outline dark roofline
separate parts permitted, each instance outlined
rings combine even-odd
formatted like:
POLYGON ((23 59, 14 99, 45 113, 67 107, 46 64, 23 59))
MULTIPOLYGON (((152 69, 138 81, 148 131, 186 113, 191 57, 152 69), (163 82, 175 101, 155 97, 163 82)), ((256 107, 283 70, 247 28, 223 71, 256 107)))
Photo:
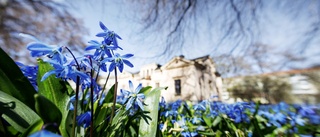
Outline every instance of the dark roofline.
POLYGON ((189 60, 194 61, 200 59, 207 59, 211 56, 208 55, 203 56, 192 59, 189 60))

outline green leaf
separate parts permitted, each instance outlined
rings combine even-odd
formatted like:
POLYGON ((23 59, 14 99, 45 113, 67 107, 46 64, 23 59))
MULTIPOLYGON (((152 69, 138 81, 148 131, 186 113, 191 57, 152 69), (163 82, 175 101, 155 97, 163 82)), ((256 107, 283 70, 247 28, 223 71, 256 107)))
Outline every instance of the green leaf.
POLYGON ((149 111, 151 113, 147 114, 153 120, 146 122, 144 118, 140 120, 139 135, 139 137, 152 137, 156 136, 158 120, 159 98, 160 99, 161 94, 161 90, 166 89, 164 88, 156 88, 148 93, 144 102, 147 106, 145 106, 145 111, 149 111))
POLYGON ((37 112, 44 122, 45 124, 50 123, 55 123, 59 125, 60 125, 62 118, 62 114, 56 105, 45 97, 41 95, 37 94, 34 95, 36 102, 35 107, 37 112))
POLYGON ((22 73, 20 69, 12 59, 0 48, 0 90, 8 94, 24 103, 26 105, 33 110, 35 110, 34 107, 34 100, 33 96, 36 92, 32 85, 31 84, 28 80, 22 73))
POLYGON ((106 96, 105 97, 104 101, 102 102, 107 103, 113 102, 114 94, 115 83, 109 90, 106 96))
POLYGON ((146 95, 147 94, 151 91, 152 87, 150 86, 146 86, 148 87, 143 87, 140 91, 139 93, 142 93, 146 95))
POLYGON ((209 136, 215 136, 216 134, 212 132, 205 132, 199 131, 198 133, 202 135, 209 136))
POLYGON ((45 80, 41 82, 40 80, 45 73, 53 69, 53 67, 49 64, 39 59, 38 62, 39 67, 38 72, 37 80, 38 85, 39 93, 40 94, 44 96, 49 100, 54 103, 57 108, 59 109, 62 114, 62 123, 66 123, 60 125, 61 133, 63 136, 67 136, 67 131, 70 131, 71 129, 67 123, 65 122, 69 120, 67 119, 72 119, 72 115, 68 115, 70 112, 68 108, 68 105, 70 98, 68 94, 73 92, 73 90, 69 83, 58 78, 57 78, 53 75, 50 76, 45 80))
POLYGON ((128 111, 126 111, 124 107, 120 108, 119 110, 114 117, 111 123, 111 127, 110 125, 107 129, 108 132, 112 131, 110 132, 112 133, 108 133, 110 137, 112 137, 116 136, 120 134, 124 131, 124 128, 127 123, 128 119, 128 111))
POLYGON ((67 105, 69 101, 69 97, 68 93, 69 93, 71 89, 71 93, 72 91, 72 90, 71 86, 67 82, 55 77, 55 75, 53 75, 49 76, 46 80, 42 81, 43 82, 40 81, 43 75, 47 72, 53 69, 53 67, 49 64, 39 59, 38 62, 39 67, 38 74, 38 79, 37 83, 38 83, 39 94, 43 95, 44 96, 55 104, 59 109, 62 112, 67 110, 68 105, 67 105))
POLYGON ((202 117, 207 126, 211 128, 212 126, 212 121, 210 117, 204 116, 202 117))
POLYGON ((0 110, 2 118, 6 121, 18 131, 21 132, 25 132, 28 127, 37 121, 40 120, 40 117, 30 108, 22 102, 8 94, 4 92, 0 91, 0 110))

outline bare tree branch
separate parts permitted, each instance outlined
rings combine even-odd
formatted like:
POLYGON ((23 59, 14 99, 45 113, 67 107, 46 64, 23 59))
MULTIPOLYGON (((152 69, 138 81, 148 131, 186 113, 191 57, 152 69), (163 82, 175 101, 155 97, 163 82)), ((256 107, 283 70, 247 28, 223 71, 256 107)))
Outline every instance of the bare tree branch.
POLYGON ((254 66, 260 67, 260 73, 269 70, 272 65, 278 67, 272 68, 274 70, 283 68, 294 62, 305 60, 305 55, 301 55, 310 47, 309 46, 320 42, 319 37, 320 15, 320 1, 309 0, 295 1, 286 0, 282 1, 241 0, 184 0, 180 1, 158 0, 152 2, 145 0, 131 1, 142 15, 137 13, 136 18, 142 20, 143 29, 141 31, 153 36, 152 33, 157 32, 155 35, 164 34, 165 40, 160 40, 160 44, 151 46, 162 46, 162 51, 156 56, 170 56, 180 54, 185 47, 191 45, 190 41, 197 36, 200 26, 207 26, 205 32, 210 37, 211 49, 206 50, 211 52, 212 56, 226 57, 231 62, 238 63, 233 59, 238 58, 248 58, 248 55, 253 56, 249 58, 256 60, 254 66), (308 24, 308 30, 304 33, 300 33, 301 37, 289 47, 292 50, 286 49, 290 52, 279 52, 279 54, 274 53, 266 49, 269 43, 261 45, 257 44, 261 39, 260 35, 262 29, 270 17, 265 12, 266 9, 271 10, 278 10, 287 16, 291 17, 293 22, 298 19, 305 19, 308 24), (270 52, 269 56, 278 56, 280 60, 272 63, 260 56, 268 56, 263 52, 270 52), (228 51, 220 51, 223 47, 228 47, 228 51), (296 53, 300 52, 301 56, 296 53))
MULTIPOLYGON (((23 56, 25 56, 25 48, 23 48, 29 41, 20 37, 18 34, 21 33, 25 33, 30 34, 36 36, 40 40, 47 43, 52 44, 61 44, 68 45, 72 49, 79 52, 79 46, 85 46, 83 40, 82 41, 83 36, 87 34, 87 30, 83 26, 82 21, 73 17, 67 10, 67 6, 61 3, 57 3, 52 1, 35 1, 31 0, 19 1, 11 0, 9 1, 5 1, 0 4, 0 42, 1 48, 4 48, 8 53, 12 53, 11 56, 19 60, 23 56)), ((23 57, 24 60, 28 58, 23 57)))

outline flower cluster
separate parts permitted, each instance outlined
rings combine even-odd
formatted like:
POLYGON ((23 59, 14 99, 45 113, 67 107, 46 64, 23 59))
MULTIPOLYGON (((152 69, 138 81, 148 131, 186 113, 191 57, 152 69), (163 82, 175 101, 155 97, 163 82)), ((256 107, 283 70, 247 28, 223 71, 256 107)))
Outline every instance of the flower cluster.
MULTIPOLYGON (((96 34, 97 37, 102 38, 100 42, 95 40, 91 40, 85 50, 88 51, 93 51, 77 58, 67 46, 50 45, 44 43, 29 35, 25 34, 21 35, 37 41, 27 44, 27 49, 29 50, 32 57, 44 57, 43 61, 51 65, 54 68, 44 74, 41 79, 42 83, 52 75, 64 81, 73 81, 76 85, 75 93, 71 96, 69 106, 69 111, 75 111, 74 114, 77 115, 75 120, 78 126, 85 128, 94 126, 92 123, 95 116, 94 111, 94 102, 98 102, 100 109, 103 107, 103 103, 108 103, 105 99, 105 92, 104 94, 105 87, 101 88, 101 86, 96 82, 101 71, 110 73, 114 71, 117 78, 117 71, 123 72, 125 65, 131 67, 135 66, 127 59, 133 57, 133 54, 128 54, 120 55, 116 50, 123 50, 119 45, 117 40, 122 38, 118 34, 110 30, 101 22, 99 24, 103 32, 96 34), (78 116, 78 110, 81 110, 80 114, 78 116), (79 104, 80 108, 77 108, 79 104)), ((145 97, 143 93, 139 93, 142 88, 140 83, 135 90, 131 81, 129 82, 130 91, 121 89, 121 91, 125 96, 123 104, 128 112, 136 111, 139 109, 144 110, 144 105, 143 101, 145 97), (139 106, 138 108, 134 106, 139 106)), ((21 63, 17 63, 24 74, 37 89, 37 67, 29 67, 25 66, 21 63)), ((115 102, 112 107, 112 113, 107 118, 112 118, 115 111, 115 102)), ((115 97, 117 96, 117 91, 114 91, 115 97)), ((112 99, 116 101, 116 98, 112 99)))
POLYGON ((233 104, 229 104, 218 102, 210 102, 206 100, 195 104, 188 101, 178 100, 165 105, 160 102, 160 112, 161 114, 159 118, 160 122, 159 130, 161 130, 164 136, 169 135, 189 137, 203 135, 214 136, 218 135, 227 136, 235 136, 238 134, 244 134, 244 136, 275 135, 281 134, 288 135, 296 135, 309 134, 306 129, 315 131, 320 129, 315 127, 320 126, 320 106, 293 105, 289 105, 283 102, 272 105, 261 105, 251 102, 252 103, 244 102, 238 102, 233 104))
MULTIPOLYGON (((128 60, 133 54, 118 55, 117 50, 123 50, 119 45, 117 40, 122 39, 118 34, 108 29, 104 24, 100 22, 101 32, 96 35, 102 41, 91 40, 85 50, 91 52, 77 58, 67 46, 52 45, 46 44, 29 35, 21 34, 36 41, 26 45, 32 57, 40 57, 38 66, 27 66, 20 63, 14 63, 8 56, 6 61, 0 62, 0 68, 3 72, 0 81, 5 82, 0 84, 1 107, 11 111, 3 111, 1 122, 4 128, 0 131, 0 135, 9 136, 50 136, 54 137, 67 136, 137 136, 141 134, 149 134, 145 136, 181 136, 185 137, 204 136, 302 136, 315 136, 319 134, 320 128, 320 105, 290 105, 283 102, 278 104, 264 105, 251 102, 240 102, 232 104, 227 104, 220 102, 212 102, 205 100, 198 103, 179 100, 167 103, 164 98, 160 98, 160 91, 165 88, 157 88, 153 90, 149 87, 143 87, 141 83, 135 87, 132 81, 129 81, 129 89, 120 89, 121 95, 117 95, 117 72, 123 72, 124 66, 133 67, 132 63, 128 60), (115 84, 106 91, 104 86, 99 85, 97 81, 100 77, 100 71, 108 72, 108 77, 111 72, 115 72, 115 84), (17 68, 17 73, 7 69, 2 70, 3 66, 9 68, 18 66, 27 80, 22 75, 17 68), (29 82, 34 86, 34 91, 31 86, 26 90, 21 85, 20 82, 29 82), (76 87, 72 89, 66 81, 75 83, 76 87), (18 82, 7 81, 9 77, 12 81, 18 80, 18 82), (7 61, 13 62, 3 65, 7 61), (11 115, 13 111, 16 115, 11 115), (9 75, 14 73, 18 75, 9 75), (157 102, 155 104, 149 102, 157 102)), ((7 58, 3 53, 2 57, 7 58)))

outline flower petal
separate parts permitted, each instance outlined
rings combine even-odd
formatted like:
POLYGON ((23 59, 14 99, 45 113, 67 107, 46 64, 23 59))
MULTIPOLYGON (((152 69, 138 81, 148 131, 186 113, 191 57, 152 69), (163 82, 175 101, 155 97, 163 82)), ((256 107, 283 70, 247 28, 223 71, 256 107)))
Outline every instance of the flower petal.
POLYGON ((133 81, 129 80, 129 88, 132 93, 134 91, 134 87, 132 82, 133 81))
POLYGON ((60 135, 52 133, 52 132, 45 130, 41 130, 37 132, 36 132, 29 136, 30 137, 62 137, 60 135))
POLYGON ((96 49, 99 49, 101 47, 98 45, 90 45, 85 48, 86 52, 88 50, 96 49))
POLYGON ((100 20, 99 24, 101 29, 105 30, 103 31, 108 31, 108 29, 100 20))
POLYGON ((57 72, 55 71, 57 70, 52 70, 50 71, 45 73, 42 78, 41 81, 43 81, 49 77, 51 75, 57 72))
POLYGON ((132 107, 134 99, 131 97, 130 98, 126 105, 126 110, 128 110, 132 107))
POLYGON ((29 43, 27 46, 27 49, 32 51, 36 50, 34 51, 51 51, 56 47, 50 46, 48 45, 43 43, 37 42, 31 42, 33 43, 29 43))
POLYGON ((136 99, 136 101, 141 109, 144 111, 144 107, 140 99, 136 99))
POLYGON ((114 33, 116 37, 122 40, 122 39, 118 34, 114 33))
POLYGON ((132 68, 133 67, 134 67, 132 63, 127 60, 123 59, 123 63, 132 68))
POLYGON ((90 44, 99 45, 101 44, 96 40, 90 40, 88 43, 90 44))
POLYGON ((104 32, 101 32, 95 35, 98 37, 103 37, 108 36, 108 33, 104 32))
POLYGON ((134 93, 139 93, 139 92, 142 88, 142 84, 140 83, 135 90, 134 93))
POLYGON ((141 99, 145 99, 145 95, 141 93, 142 94, 137 94, 137 98, 141 99))
POLYGON ((115 69, 116 65, 115 63, 111 63, 109 67, 109 72, 111 72, 115 69))
POLYGON ((129 58, 135 55, 133 54, 127 54, 120 56, 123 58, 129 58))

